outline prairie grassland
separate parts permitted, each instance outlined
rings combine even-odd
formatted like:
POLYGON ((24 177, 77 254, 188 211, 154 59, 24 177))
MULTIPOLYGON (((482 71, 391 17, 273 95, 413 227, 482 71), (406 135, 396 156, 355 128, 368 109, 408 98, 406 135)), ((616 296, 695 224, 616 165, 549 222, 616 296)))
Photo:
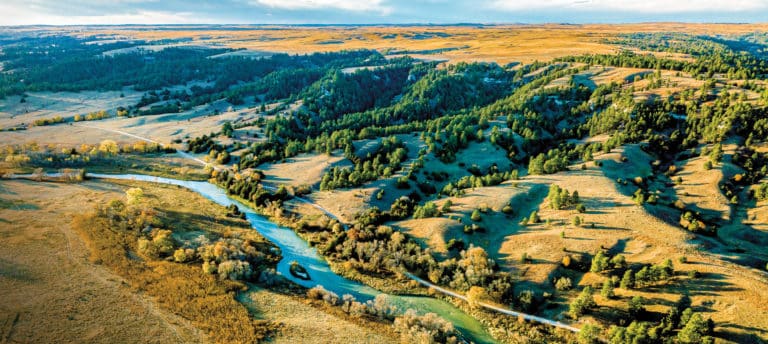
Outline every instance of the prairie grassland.
POLYGON ((70 92, 27 92, 23 103, 20 96, 10 96, 4 99, 0 99, 0 128, 6 128, 31 123, 35 120, 50 118, 58 115, 67 118, 78 114, 82 115, 87 113, 108 110, 112 116, 116 115, 116 108, 121 106, 126 107, 134 105, 141 99, 142 93, 135 91, 131 88, 126 88, 120 91, 92 91, 70 92))
POLYGON ((337 343, 341 342, 381 344, 398 342, 392 326, 388 324, 352 318, 343 314, 339 308, 326 305, 320 301, 313 302, 300 296, 291 296, 278 293, 265 289, 254 287, 239 298, 251 311, 258 319, 270 319, 280 323, 280 329, 271 339, 271 343, 283 343, 287 344, 298 343, 337 343))
POLYGON ((5 294, 0 300, 0 317, 5 325, 1 331, 3 340, 10 342, 82 342, 107 343, 141 341, 157 343, 180 342, 201 342, 207 337, 188 321, 158 304, 153 298, 130 287, 128 282, 105 267, 91 262, 88 246, 70 225, 72 217, 108 199, 122 196, 121 188, 106 183, 61 184, 20 181, 1 181, 0 186, 0 223, 0 285, 5 294))
POLYGON ((271 184, 282 184, 296 186, 304 184, 317 187, 326 171, 333 167, 352 167, 351 163, 342 156, 338 155, 312 154, 302 154, 292 158, 288 159, 284 162, 278 163, 269 163, 261 165, 258 169, 264 172, 265 176, 264 181, 271 184))
POLYGON ((225 209, 188 190, 179 187, 127 181, 103 182, 88 181, 81 184, 38 183, 25 181, 3 181, 0 185, 0 221, 6 223, 0 233, 5 238, 0 245, 0 286, 10 293, 0 301, 0 318, 4 325, 1 337, 11 341, 56 342, 76 342, 84 339, 94 342, 130 342, 142 337, 142 341, 164 343, 227 342, 255 342, 270 334, 280 343, 337 342, 343 338, 353 338, 354 342, 385 343, 395 342, 391 326, 348 317, 320 303, 313 304, 302 297, 258 288, 235 299, 233 295, 246 287, 242 283, 217 281, 214 277, 202 273, 199 266, 141 259, 126 250, 136 250, 135 236, 109 231, 86 214, 94 205, 125 197, 124 190, 133 187, 143 188, 146 202, 160 211, 164 223, 169 223, 176 236, 213 235, 235 231, 247 232, 250 239, 267 242, 243 220, 227 218, 225 209))
MULTIPOLYGON (((224 27, 201 30, 197 27, 178 26, 170 30, 146 30, 137 27, 105 28, 87 28, 79 34, 85 36, 100 34, 118 34, 137 39, 151 40, 191 38, 190 45, 211 45, 218 44, 234 48, 243 48, 263 53, 275 52, 302 53, 321 51, 334 51, 365 48, 393 52, 408 52, 416 57, 446 59, 452 62, 467 61, 494 61, 498 63, 544 61, 563 56, 572 55, 617 52, 619 47, 606 43, 605 39, 620 33, 653 32, 685 32, 693 34, 736 34, 757 31, 764 31, 768 28, 767 24, 693 24, 671 23, 646 23, 640 24, 605 25, 601 24, 577 25, 546 24, 542 25, 456 26, 391 26, 325 27, 255 26, 236 26, 237 30, 228 30, 224 27)), ((672 56, 676 58, 686 58, 683 56, 672 56)))
MULTIPOLYGON (((464 235, 456 221, 444 217, 403 221, 396 224, 438 252, 445 252, 445 242, 454 237, 486 248, 490 256, 496 258, 503 269, 515 272, 523 282, 517 288, 554 290, 552 278, 567 273, 559 264, 566 255, 583 254, 591 256, 604 247, 614 254, 622 253, 631 264, 645 263, 655 264, 669 258, 673 260, 677 274, 670 283, 644 290, 617 290, 618 300, 609 300, 597 297, 598 305, 625 310, 627 300, 637 294, 649 300, 647 308, 652 314, 662 314, 681 294, 689 293, 695 308, 702 310, 717 323, 716 336, 727 342, 741 342, 755 340, 755 334, 765 339, 768 332, 768 296, 763 291, 766 278, 764 273, 731 263, 739 258, 730 253, 708 253, 700 247, 711 247, 710 239, 696 237, 673 224, 678 218, 665 219, 665 206, 641 206, 632 201, 633 185, 617 185, 616 178, 630 179, 650 173, 650 158, 635 145, 594 157, 604 162, 602 169, 589 162, 587 170, 581 170, 580 165, 571 167, 571 171, 543 176, 527 176, 518 181, 509 181, 498 186, 478 188, 453 201, 451 215, 459 215, 467 224, 469 214, 478 204, 485 203, 492 209, 478 222, 487 232, 464 235), (572 191, 577 190, 588 211, 582 214, 573 209, 551 210, 546 199, 546 190, 552 183, 572 191), (543 221, 538 224, 519 225, 520 220, 528 216, 531 210, 537 210, 543 221), (515 211, 514 215, 507 216, 493 208, 509 201, 515 211), (576 216, 582 217, 583 225, 575 227, 571 220, 576 216), (694 269, 702 276, 692 279, 686 274, 694 269), (532 260, 528 263, 521 263, 520 258, 525 253, 532 260), (677 261, 683 255, 689 261, 684 264, 677 261)), ((605 277, 594 273, 573 276, 575 284, 599 287, 605 277)), ((566 293, 554 302, 562 302, 563 306, 545 310, 544 314, 553 317, 561 317, 568 299, 576 294, 566 293)), ((707 185, 707 192, 699 196, 714 206, 720 206, 721 198, 715 187, 707 185)), ((598 311, 592 317, 610 317, 610 312, 598 311)))
MULTIPOLYGON (((151 139, 168 145, 175 139, 183 140, 209 134, 220 130, 223 123, 229 121, 235 123, 251 121, 259 116, 256 108, 234 108, 224 101, 218 101, 211 104, 201 106, 185 112, 150 116, 143 116, 130 118, 124 117, 112 118, 103 120, 44 126, 34 126, 22 131, 8 131, 1 133, 6 144, 20 144, 32 142, 69 145, 94 144, 106 139, 110 139, 120 143, 136 142, 137 138, 114 132, 119 131, 151 139)), ((71 109, 61 108, 62 114, 75 114, 71 109)), ((107 107, 100 109, 111 109, 107 107)), ((53 116, 44 116, 48 118, 53 116)))

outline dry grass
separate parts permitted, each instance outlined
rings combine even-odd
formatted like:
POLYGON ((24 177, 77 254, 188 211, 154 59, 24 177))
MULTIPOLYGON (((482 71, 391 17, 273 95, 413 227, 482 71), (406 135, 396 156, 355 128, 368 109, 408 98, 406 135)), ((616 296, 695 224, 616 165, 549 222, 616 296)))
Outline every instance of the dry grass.
POLYGON ((313 302, 299 297, 283 295, 259 288, 253 288, 240 298, 248 308, 260 319, 269 319, 281 324, 280 330, 270 341, 274 343, 284 343, 288 344, 297 343, 337 343, 341 342, 358 343, 396 343, 397 341, 391 325, 351 318, 337 313, 341 313, 340 309, 331 307, 318 302, 313 302))
POLYGON ((57 115, 67 118, 79 114, 108 110, 112 116, 116 115, 116 108, 120 106, 126 107, 137 104, 143 93, 126 88, 120 91, 84 91, 75 93, 71 92, 28 92, 25 104, 20 102, 21 96, 10 96, 4 99, 0 99, 0 129, 30 123, 37 119, 51 118, 57 115), (121 92, 125 97, 120 97, 121 92))
POLYGON ((705 162, 709 160, 708 156, 688 159, 680 168, 680 172, 676 173, 674 178, 681 177, 684 182, 674 187, 678 199, 687 205, 691 205, 698 211, 709 218, 720 219, 727 221, 730 219, 731 208, 728 200, 719 189, 719 183, 724 180, 723 170, 716 165, 711 170, 706 170, 704 167, 705 162))
POLYGON ((203 341, 206 337, 187 320, 161 307, 150 297, 143 293, 138 293, 123 280, 104 267, 90 262, 88 249, 83 241, 69 225, 71 217, 107 199, 121 196, 121 189, 108 184, 88 182, 80 185, 3 181, 0 185, 0 198, 4 199, 0 211, 0 275, 0 286, 3 296, 0 300, 0 321, 5 322, 0 338, 8 342, 90 342, 99 343, 132 342, 141 337, 142 341, 158 343, 203 341))
MULTIPOLYGON (((588 170, 580 170, 580 165, 571 167, 572 171, 545 176, 529 176, 520 180, 517 188, 510 182, 495 187, 479 188, 463 198, 454 200, 455 208, 465 210, 482 202, 503 202, 511 198, 517 212, 509 220, 500 214, 484 215, 481 224, 488 229, 486 233, 475 233, 468 240, 476 244, 482 244, 501 264, 503 269, 515 272, 528 287, 538 284, 548 286, 563 257, 568 254, 580 253, 593 254, 603 247, 625 255, 630 263, 658 263, 670 257, 681 274, 671 283, 651 290, 635 291, 617 291, 621 298, 617 301, 597 298, 599 305, 624 308, 628 296, 641 295, 652 302, 648 309, 652 312, 666 312, 668 305, 685 292, 690 293, 694 305, 717 323, 716 336, 724 338, 726 342, 742 342, 755 335, 765 339, 768 327, 768 296, 763 291, 768 281, 762 273, 729 262, 738 257, 707 253, 704 248, 710 245, 708 239, 697 238, 676 226, 661 220, 667 211, 661 206, 639 206, 632 201, 629 195, 634 191, 633 186, 618 186, 615 181, 617 175, 625 178, 650 173, 650 158, 636 146, 631 146, 595 157, 605 162, 603 169, 588 163, 588 170), (551 210, 545 198, 547 187, 553 183, 572 191, 577 189, 588 211, 583 215, 573 210, 551 210), (552 223, 523 226, 517 224, 523 216, 528 216, 526 206, 538 210, 542 219, 552 223), (582 217, 586 225, 577 228, 571 224, 571 219, 577 215, 582 217), (685 273, 694 269, 702 273, 702 278, 689 279, 685 273), (521 264, 518 260, 524 252, 533 259, 531 263, 521 264), (679 256, 687 256, 689 263, 681 264, 676 261, 679 256), (622 155, 629 157, 628 162, 621 162, 622 155), (565 238, 559 236, 564 230, 565 238), (482 196, 487 198, 469 199, 482 196)), ((404 221, 398 224, 414 235, 420 236, 425 244, 440 252, 448 239, 456 236, 456 228, 447 218, 404 221)), ((588 273, 574 281, 580 285, 600 285, 604 276, 588 273)), ((563 307, 543 311, 546 316, 559 317, 563 307)), ((717 202, 714 192, 708 192, 702 197, 712 197, 711 203, 717 202)), ((566 300, 574 295, 566 294, 566 300)))
POLYGON ((276 163, 260 165, 258 169, 263 171, 265 175, 265 181, 272 184, 284 184, 297 186, 304 184, 318 186, 323 176, 327 170, 333 167, 353 167, 350 161, 345 159, 344 156, 319 154, 301 154, 282 163, 276 163))
MULTIPOLYGON (((375 49, 383 51, 454 49, 435 54, 417 54, 413 56, 434 59, 446 59, 452 62, 481 60, 502 63, 516 61, 527 63, 536 60, 542 61, 568 55, 616 52, 620 47, 604 43, 605 39, 620 33, 651 32, 685 32, 693 34, 733 34, 767 30, 766 24, 706 24, 648 23, 615 25, 599 24, 577 25, 509 25, 478 27, 456 26, 427 27, 421 26, 385 27, 374 26, 354 27, 296 27, 274 26, 240 26, 237 31, 221 28, 202 30, 180 26, 170 30, 147 30, 135 27, 85 29, 80 35, 87 36, 97 34, 120 34, 131 38, 151 40, 182 38, 193 38, 189 45, 207 45, 220 44, 235 48, 246 48, 260 54, 275 52, 302 53, 320 51, 336 51, 348 49, 375 49)), ((670 57, 679 59, 687 57, 674 55, 670 57)))

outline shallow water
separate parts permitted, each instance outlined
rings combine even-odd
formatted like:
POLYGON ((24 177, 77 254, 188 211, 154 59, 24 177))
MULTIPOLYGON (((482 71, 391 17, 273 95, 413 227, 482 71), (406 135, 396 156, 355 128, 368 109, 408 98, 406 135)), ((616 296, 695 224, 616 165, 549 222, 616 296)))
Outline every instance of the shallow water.
MULTIPOLYGON (((360 301, 369 300, 382 293, 366 285, 342 277, 332 272, 326 261, 311 247, 292 230, 275 224, 240 202, 229 197, 224 190, 208 182, 190 181, 136 174, 102 174, 88 173, 87 176, 93 178, 107 178, 150 182, 182 186, 195 192, 223 206, 236 205, 246 216, 252 227, 281 249, 283 257, 277 266, 277 271, 288 279, 298 284, 309 288, 321 285, 326 289, 339 295, 350 294, 360 301), (291 261, 296 261, 308 271, 312 280, 303 280, 290 275, 289 268, 291 261)), ((432 312, 451 322, 468 339, 478 343, 495 343, 480 322, 449 303, 429 297, 388 295, 391 303, 401 311, 411 308, 422 314, 432 312)))

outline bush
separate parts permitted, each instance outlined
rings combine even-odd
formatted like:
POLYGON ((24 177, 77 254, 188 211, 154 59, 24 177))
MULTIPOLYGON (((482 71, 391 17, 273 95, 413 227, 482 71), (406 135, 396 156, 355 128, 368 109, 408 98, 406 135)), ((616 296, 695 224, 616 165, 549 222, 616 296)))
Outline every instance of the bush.
POLYGON ((425 218, 429 218, 439 216, 439 212, 436 204, 432 202, 427 202, 422 206, 416 206, 413 217, 416 219, 425 218))
POLYGON ((394 328, 401 336, 402 343, 458 343, 460 335, 456 330, 451 322, 446 321, 434 313, 430 313, 420 316, 412 309, 408 309, 403 316, 396 318, 394 322, 394 328))
POLYGON ((518 295, 517 300, 518 305, 522 311, 529 312, 534 311, 536 307, 535 300, 534 292, 531 290, 524 290, 518 295))
POLYGON ((569 290, 573 288, 573 284, 571 279, 568 277, 561 277, 557 279, 556 278, 555 286, 556 290, 561 291, 565 291, 569 290))
POLYGON ((482 220, 480 212, 478 209, 475 209, 472 213, 470 218, 471 218, 472 221, 477 222, 481 221, 482 220))

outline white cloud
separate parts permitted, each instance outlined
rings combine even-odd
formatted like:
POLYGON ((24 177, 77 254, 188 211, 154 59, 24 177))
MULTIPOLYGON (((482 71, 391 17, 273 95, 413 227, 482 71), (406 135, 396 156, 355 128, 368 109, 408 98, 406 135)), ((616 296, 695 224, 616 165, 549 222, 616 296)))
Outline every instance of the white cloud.
POLYGON ((383 5, 384 0, 251 0, 252 3, 264 5, 275 8, 291 10, 306 10, 329 9, 334 9, 357 12, 379 12, 383 14, 391 13, 392 9, 383 5))
POLYGON ((490 7, 495 9, 511 11, 568 9, 572 10, 593 11, 614 11, 644 13, 679 13, 702 12, 742 12, 768 9, 768 0, 731 0, 727 1, 721 0, 540 0, 536 1, 516 0, 493 0, 490 7))
POLYGON ((4 13, 0 18, 0 25, 83 25, 106 24, 178 24, 207 23, 206 18, 195 17, 190 13, 185 12, 181 13, 174 13, 168 12, 139 10, 126 13, 79 16, 60 15, 48 13, 35 6, 26 7, 0 3, 0 13, 4 13))

